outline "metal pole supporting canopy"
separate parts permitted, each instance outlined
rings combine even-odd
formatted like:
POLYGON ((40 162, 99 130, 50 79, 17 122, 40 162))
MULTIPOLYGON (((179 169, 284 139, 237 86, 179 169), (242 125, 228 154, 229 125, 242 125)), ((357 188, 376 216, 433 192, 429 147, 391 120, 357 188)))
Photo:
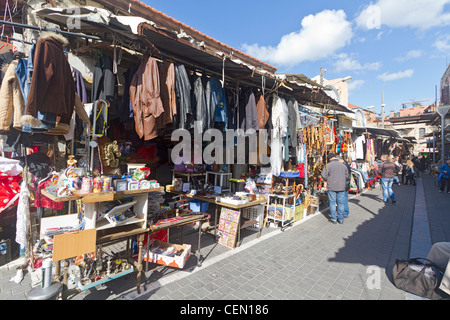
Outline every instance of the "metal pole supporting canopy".
POLYGON ((69 36, 79 37, 89 39, 96 40, 100 40, 102 39, 96 36, 87 35, 80 33, 76 33, 55 29, 44 27, 29 25, 22 24, 8 21, 0 20, 0 24, 9 25, 17 27, 36 30, 41 31, 53 32, 58 33, 69 36))
POLYGON ((437 108, 437 111, 438 113, 441 117, 441 135, 442 147, 441 158, 444 164, 445 158, 445 118, 447 114, 450 109, 450 105, 444 105, 446 106, 441 106, 437 108))

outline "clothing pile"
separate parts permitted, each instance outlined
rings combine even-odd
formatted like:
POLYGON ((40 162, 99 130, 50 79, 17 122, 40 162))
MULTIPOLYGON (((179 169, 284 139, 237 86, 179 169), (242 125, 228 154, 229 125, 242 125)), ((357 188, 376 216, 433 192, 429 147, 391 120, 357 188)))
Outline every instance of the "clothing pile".
POLYGON ((22 179, 21 174, 23 170, 22 165, 21 167, 18 160, 16 160, 0 157, 0 213, 12 205, 17 205, 19 200, 20 190, 20 183, 22 179))

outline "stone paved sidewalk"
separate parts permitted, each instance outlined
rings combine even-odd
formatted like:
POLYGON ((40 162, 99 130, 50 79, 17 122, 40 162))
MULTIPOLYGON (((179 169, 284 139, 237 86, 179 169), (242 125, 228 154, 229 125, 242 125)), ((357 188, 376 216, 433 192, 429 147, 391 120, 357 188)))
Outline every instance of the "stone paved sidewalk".
MULTIPOLYGON (((135 274, 109 282, 105 285, 70 296, 70 300, 186 300, 329 300, 406 300, 416 298, 395 288, 391 280, 391 270, 397 258, 408 259, 416 248, 427 252, 432 243, 439 241, 450 241, 450 228, 448 210, 450 206, 449 194, 439 194, 431 176, 422 175, 416 187, 403 185, 394 187, 398 203, 384 205, 378 188, 350 198, 350 216, 342 226, 329 223, 327 210, 309 217, 283 232, 276 229, 264 230, 261 238, 247 237, 239 248, 231 250, 215 244, 207 234, 201 249, 204 260, 202 268, 195 267, 195 260, 184 270, 164 270, 147 274, 149 280, 145 290, 137 294, 135 286, 135 274)), ((33 284, 28 274, 19 285, 8 281, 15 274, 14 265, 0 267, 0 299, 25 299, 33 284)), ((185 242, 195 244, 197 235, 185 236, 185 242)))

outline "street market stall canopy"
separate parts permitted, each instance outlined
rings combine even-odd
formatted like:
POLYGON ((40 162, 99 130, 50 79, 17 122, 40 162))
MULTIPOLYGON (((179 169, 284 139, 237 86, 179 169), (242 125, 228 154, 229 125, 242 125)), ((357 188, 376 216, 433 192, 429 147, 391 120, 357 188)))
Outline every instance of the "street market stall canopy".
POLYGON ((393 129, 380 128, 376 127, 353 127, 354 132, 359 133, 363 133, 367 132, 375 136, 382 136, 400 139, 401 137, 400 133, 397 131, 393 129))
POLYGON ((55 23, 64 28, 68 28, 68 22, 77 23, 80 30, 101 36, 106 39, 106 32, 112 34, 114 42, 124 43, 128 41, 141 42, 151 50, 153 55, 182 63, 194 69, 208 73, 231 83, 239 82, 239 85, 263 88, 266 94, 273 91, 293 97, 301 104, 314 106, 319 108, 353 113, 346 107, 341 105, 327 94, 323 88, 309 79, 291 79, 276 74, 276 68, 254 58, 205 35, 192 28, 173 19, 138 1, 100 0, 96 2, 106 7, 100 8, 91 6, 71 8, 46 8, 33 11, 37 16, 47 21, 55 23), (112 14, 112 11, 121 13, 121 15, 112 14))

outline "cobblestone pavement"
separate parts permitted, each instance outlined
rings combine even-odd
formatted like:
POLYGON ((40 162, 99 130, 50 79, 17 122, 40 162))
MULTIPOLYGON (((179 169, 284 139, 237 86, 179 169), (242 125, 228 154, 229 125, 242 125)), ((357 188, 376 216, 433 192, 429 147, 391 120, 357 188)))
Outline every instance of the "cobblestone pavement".
MULTIPOLYGON (((342 225, 329 223, 326 209, 297 223, 283 232, 274 228, 265 229, 259 239, 253 234, 245 236, 242 246, 232 250, 216 244, 210 235, 203 235, 201 251, 203 262, 202 268, 196 266, 196 258, 192 256, 184 270, 165 269, 146 273, 148 281, 139 295, 136 289, 135 274, 109 282, 95 288, 70 294, 67 298, 71 300, 147 300, 158 301, 177 300, 192 301, 245 300, 249 301, 270 300, 403 300, 421 299, 396 289, 391 280, 391 270, 397 258, 407 259, 413 254, 426 254, 434 242, 450 241, 450 218, 447 211, 450 206, 450 195, 439 193, 432 177, 426 174, 419 178, 416 187, 404 185, 394 186, 397 203, 384 205, 379 187, 359 195, 350 195, 350 216, 342 225)), ((10 281, 16 272, 16 268, 20 261, 15 261, 0 268, 0 299, 24 300, 36 282, 32 274, 26 274, 20 285, 10 281)), ((184 237, 185 243, 192 243, 195 250, 197 234, 184 237)))

